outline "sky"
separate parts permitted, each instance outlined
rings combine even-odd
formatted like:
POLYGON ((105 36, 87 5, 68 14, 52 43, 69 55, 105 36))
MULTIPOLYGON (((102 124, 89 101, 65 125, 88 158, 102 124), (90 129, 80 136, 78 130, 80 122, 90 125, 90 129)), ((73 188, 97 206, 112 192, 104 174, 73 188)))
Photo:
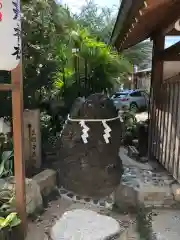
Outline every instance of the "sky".
MULTIPOLYGON (((54 0, 60 3, 67 4, 73 12, 77 12, 80 7, 84 5, 86 1, 84 0, 54 0)), ((113 5, 117 5, 118 7, 120 0, 94 0, 94 2, 100 6, 103 6, 101 7, 105 6, 112 7, 113 5)))
POLYGON ((178 36, 174 37, 169 37, 165 38, 167 39, 165 43, 165 48, 169 47, 179 41, 180 41, 180 37, 178 36))
MULTIPOLYGON (((63 4, 61 3, 68 5, 68 6, 71 10, 71 11, 75 13, 78 12, 78 9, 85 4, 86 0, 55 0, 55 1, 60 3, 63 4)), ((115 5, 118 6, 119 6, 120 0, 94 0, 94 2, 100 6, 104 7, 105 6, 111 7, 115 5)), ((180 37, 167 37, 166 40, 165 44, 165 48, 169 47, 170 46, 179 41, 180 41, 180 37)))

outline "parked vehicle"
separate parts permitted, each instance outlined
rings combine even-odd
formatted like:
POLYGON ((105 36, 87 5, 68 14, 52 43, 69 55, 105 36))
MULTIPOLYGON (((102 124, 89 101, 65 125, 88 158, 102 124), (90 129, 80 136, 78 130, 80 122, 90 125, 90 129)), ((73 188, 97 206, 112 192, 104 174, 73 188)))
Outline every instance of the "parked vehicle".
POLYGON ((119 110, 125 108, 125 107, 131 110, 136 111, 140 110, 141 109, 145 109, 148 107, 149 99, 148 93, 144 90, 141 90, 138 89, 134 90, 128 90, 120 92, 116 92, 111 98, 113 100, 115 107, 119 110))

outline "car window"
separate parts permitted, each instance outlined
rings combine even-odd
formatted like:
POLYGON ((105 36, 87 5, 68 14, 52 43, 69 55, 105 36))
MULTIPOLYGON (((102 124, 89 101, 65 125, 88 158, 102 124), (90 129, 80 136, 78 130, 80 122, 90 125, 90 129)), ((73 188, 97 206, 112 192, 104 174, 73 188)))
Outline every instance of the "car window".
POLYGON ((134 92, 129 95, 132 97, 141 97, 142 96, 141 92, 134 92))
POLYGON ((117 93, 113 95, 113 98, 119 98, 124 97, 128 95, 127 93, 117 93))

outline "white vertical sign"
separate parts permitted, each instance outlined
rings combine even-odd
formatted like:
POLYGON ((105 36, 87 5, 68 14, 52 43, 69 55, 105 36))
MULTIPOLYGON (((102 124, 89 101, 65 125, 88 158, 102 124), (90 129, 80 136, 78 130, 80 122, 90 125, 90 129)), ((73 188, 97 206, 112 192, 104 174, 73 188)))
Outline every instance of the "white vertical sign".
POLYGON ((17 67, 20 61, 21 55, 21 32, 20 11, 20 0, 0 0, 0 70, 5 70, 10 71, 17 67))

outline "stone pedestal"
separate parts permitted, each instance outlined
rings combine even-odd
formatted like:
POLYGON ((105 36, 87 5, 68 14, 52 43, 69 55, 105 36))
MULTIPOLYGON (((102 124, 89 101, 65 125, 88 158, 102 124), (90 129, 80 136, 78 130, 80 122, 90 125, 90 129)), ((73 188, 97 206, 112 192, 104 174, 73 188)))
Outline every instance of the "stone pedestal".
MULTIPOLYGON (((39 108, 34 110, 25 110, 23 114, 24 118, 24 156, 26 163, 26 169, 29 173, 33 169, 39 169, 41 166, 41 140, 40 121, 40 112, 39 108)), ((9 122, 5 122, 3 118, 0 118, 0 133, 2 133, 6 134, 11 132, 11 127, 9 122)))
POLYGON ((40 113, 39 109, 35 109, 37 110, 25 110, 24 113, 24 151, 26 163, 26 169, 28 170, 35 169, 39 169, 41 166, 41 140, 40 121, 40 113))

